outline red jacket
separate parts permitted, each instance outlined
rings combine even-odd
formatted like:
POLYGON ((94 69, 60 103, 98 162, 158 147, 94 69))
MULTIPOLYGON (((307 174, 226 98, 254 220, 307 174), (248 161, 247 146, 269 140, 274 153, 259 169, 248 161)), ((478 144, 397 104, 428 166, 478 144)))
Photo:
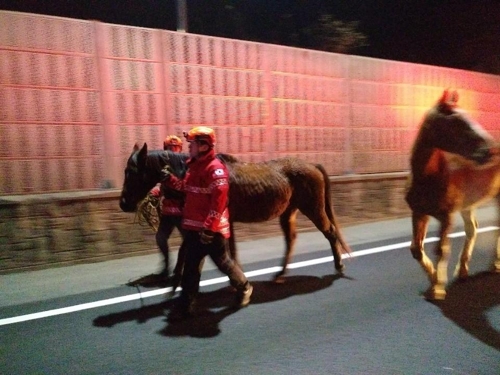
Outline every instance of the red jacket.
POLYGON ((184 229, 198 231, 205 229, 220 233, 226 238, 230 237, 229 224, 229 214, 227 206, 228 202, 229 182, 229 177, 228 172, 225 166, 219 159, 215 158, 215 152, 212 150, 207 154, 195 159, 191 159, 187 160, 188 170, 184 179, 180 179, 172 175, 170 179, 163 183, 167 186, 186 193, 183 215, 182 225, 184 229))
MULTIPOLYGON (((162 215, 169 216, 182 216, 183 205, 183 201, 178 199, 167 198, 163 196, 160 198, 161 210, 162 215)), ((155 197, 159 197, 161 193, 159 184, 152 189, 150 193, 155 197)))

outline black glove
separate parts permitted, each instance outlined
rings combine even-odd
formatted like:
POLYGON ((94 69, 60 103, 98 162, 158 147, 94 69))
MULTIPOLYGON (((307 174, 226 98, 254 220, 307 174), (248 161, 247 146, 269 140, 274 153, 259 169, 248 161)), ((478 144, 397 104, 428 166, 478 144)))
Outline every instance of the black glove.
POLYGON ((160 175, 160 180, 163 181, 168 181, 173 173, 172 168, 171 169, 170 165, 167 165, 161 170, 160 175))
POLYGON ((208 230, 205 229, 200 232, 200 242, 203 244, 211 244, 214 238, 214 232, 209 230, 208 230))

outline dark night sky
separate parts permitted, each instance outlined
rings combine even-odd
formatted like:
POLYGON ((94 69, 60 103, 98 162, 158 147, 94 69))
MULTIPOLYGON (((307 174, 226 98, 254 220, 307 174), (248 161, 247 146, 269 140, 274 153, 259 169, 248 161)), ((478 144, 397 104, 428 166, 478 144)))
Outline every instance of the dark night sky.
MULTIPOLYGON (((352 52, 357 55, 484 71, 500 74, 500 0, 454 0, 352 0, 346 1, 302 0, 188 0, 189 31, 197 33, 238 38, 244 34, 253 36, 253 40, 264 42, 273 42, 270 29, 281 14, 292 14, 293 25, 298 28, 306 26, 320 14, 332 14, 338 19, 345 21, 359 21, 359 30, 367 36, 369 45, 352 52), (223 15, 224 4, 234 3, 245 20, 236 25, 227 22, 223 15)), ((0 9, 53 15, 83 19, 94 19, 112 23, 175 30, 176 26, 175 0, 90 0, 86 1, 70 0, 0 0, 0 9)))

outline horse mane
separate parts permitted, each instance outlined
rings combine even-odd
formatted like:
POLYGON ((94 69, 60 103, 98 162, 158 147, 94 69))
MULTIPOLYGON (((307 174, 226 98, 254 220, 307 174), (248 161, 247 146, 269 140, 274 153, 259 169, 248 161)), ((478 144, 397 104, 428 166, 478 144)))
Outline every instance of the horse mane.
POLYGON ((146 166, 151 169, 155 171, 161 170, 164 164, 165 164, 164 159, 163 151, 161 150, 152 150, 148 152, 146 162, 146 166))
MULTIPOLYGON (((177 177, 182 178, 184 177, 187 171, 187 167, 186 162, 189 157, 189 155, 182 153, 178 153, 167 150, 150 150, 148 152, 146 164, 149 169, 159 174, 159 173, 165 165, 169 164, 173 172, 177 177)), ((239 162, 239 159, 229 154, 223 153, 217 153, 215 156, 225 164, 234 164, 239 162)))
POLYGON ((170 151, 164 151, 164 154, 169 162, 170 165, 173 170, 174 173, 177 177, 182 178, 184 177, 187 171, 187 167, 186 162, 189 157, 187 154, 181 153, 177 153, 170 151))
POLYGON ((232 155, 224 153, 218 153, 217 152, 216 157, 225 164, 233 164, 239 162, 239 159, 238 159, 232 155))
POLYGON ((148 168, 155 171, 159 173, 165 165, 169 164, 172 168, 173 172, 177 177, 182 178, 185 176, 187 170, 186 161, 189 156, 185 154, 181 153, 176 153, 171 151, 161 150, 152 150, 148 152, 147 164, 148 168))
MULTIPOLYGON (((178 177, 183 178, 187 171, 187 167, 186 162, 189 157, 189 155, 182 153, 178 153, 170 151, 160 150, 151 150, 148 154, 148 167, 156 171, 160 171, 166 164, 170 165, 174 173, 178 177)), ((231 164, 238 163, 239 159, 230 154, 222 153, 217 153, 215 156, 225 164, 231 164)))

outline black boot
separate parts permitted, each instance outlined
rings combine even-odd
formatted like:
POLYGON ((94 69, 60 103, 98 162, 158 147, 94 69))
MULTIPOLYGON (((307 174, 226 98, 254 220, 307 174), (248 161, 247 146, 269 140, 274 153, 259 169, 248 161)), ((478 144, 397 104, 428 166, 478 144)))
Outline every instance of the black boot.
POLYGON ((195 316, 195 305, 194 300, 187 299, 181 295, 171 311, 168 316, 168 321, 173 322, 181 321, 187 319, 191 318, 195 316))
POLYGON ((237 291, 236 299, 235 302, 234 307, 237 308, 242 308, 247 306, 250 302, 251 297, 253 290, 253 288, 251 284, 247 281, 244 287, 238 290, 237 291))

